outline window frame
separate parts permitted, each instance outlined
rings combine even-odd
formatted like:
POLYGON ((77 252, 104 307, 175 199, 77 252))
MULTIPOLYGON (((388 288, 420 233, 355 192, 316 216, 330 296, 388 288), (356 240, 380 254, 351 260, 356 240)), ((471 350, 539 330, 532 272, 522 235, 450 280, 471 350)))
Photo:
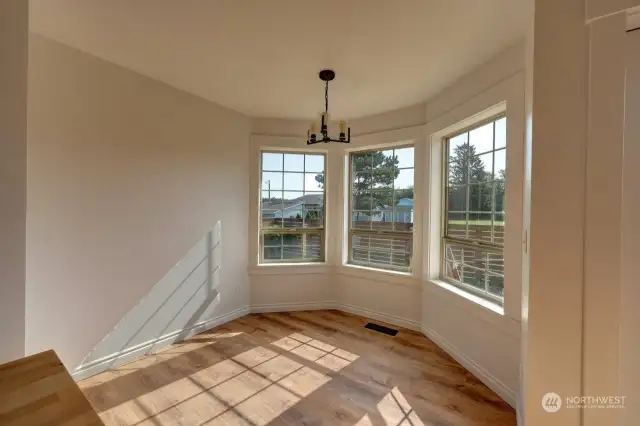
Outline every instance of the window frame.
MULTIPOLYGON (((503 118, 507 120, 506 127, 508 128, 507 111, 503 111, 468 125, 442 137, 442 154, 441 163, 442 167, 441 186, 441 205, 440 214, 441 218, 439 279, 462 289, 463 290, 500 305, 504 307, 504 286, 502 298, 485 290, 481 290, 465 282, 456 280, 446 276, 446 244, 453 244, 463 249, 476 250, 481 250, 487 253, 504 254, 504 243, 500 244, 494 242, 490 242, 458 237, 452 237, 448 235, 448 198, 449 150, 449 144, 451 139, 481 127, 487 124, 495 122, 503 118)), ((494 123, 493 149, 487 152, 495 153, 495 125, 494 123)), ((504 147, 497 150, 508 152, 508 140, 507 140, 504 147)), ((467 209, 469 201, 469 195, 467 189, 467 209)), ((506 221, 506 205, 505 207, 505 223, 506 221)), ((504 135, 508 139, 508 132, 504 135)), ((494 213, 492 210, 492 224, 494 213)), ((466 186, 471 185, 467 181, 466 186)), ((493 167, 495 173, 495 163, 493 167)), ((505 275, 503 271, 503 281, 505 275)))
MULTIPOLYGON (((259 150, 259 164, 258 171, 259 177, 258 194, 259 198, 258 205, 258 266, 272 265, 311 264, 321 264, 326 263, 326 237, 327 211, 326 207, 327 195, 327 165, 328 157, 326 152, 300 150, 274 149, 263 148, 259 150), (263 190, 263 186, 262 173, 266 170, 263 170, 263 153, 274 154, 283 154, 283 160, 285 154, 323 156, 323 171, 325 182, 322 192, 323 211, 322 226, 309 228, 276 228, 264 229, 262 216, 263 190), (317 260, 300 258, 295 259, 264 259, 264 235, 284 234, 305 236, 307 234, 316 234, 320 233, 320 255, 317 260)), ((304 175, 307 173, 303 165, 303 171, 285 171, 283 162, 283 171, 274 171, 268 170, 268 172, 291 173, 298 173, 304 175)), ((302 189, 303 196, 308 191, 302 189)), ((282 192, 286 191, 283 186, 282 192)))
MULTIPOLYGON (((374 152, 412 148, 414 149, 414 161, 412 169, 414 172, 414 201, 415 199, 415 171, 416 167, 415 156, 416 144, 412 142, 410 143, 389 145, 355 150, 347 152, 348 166, 347 207, 348 220, 347 237, 347 265, 377 269, 376 270, 397 272, 409 274, 413 274, 414 252, 415 210, 414 204, 414 222, 412 231, 398 231, 353 229, 353 156, 374 152), (410 259, 408 267, 395 267, 391 265, 380 264, 369 262, 360 262, 353 259, 353 237, 356 235, 370 236, 390 235, 394 235, 404 239, 410 242, 410 259)), ((395 187, 391 192, 395 194, 395 187)), ((395 214, 395 206, 393 211, 395 214)))

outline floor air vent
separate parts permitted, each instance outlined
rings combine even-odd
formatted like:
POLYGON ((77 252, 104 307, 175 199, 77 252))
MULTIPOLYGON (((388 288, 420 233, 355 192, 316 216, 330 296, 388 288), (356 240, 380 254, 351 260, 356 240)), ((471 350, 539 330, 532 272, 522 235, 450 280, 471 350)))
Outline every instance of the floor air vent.
POLYGON ((372 323, 367 323, 364 327, 381 333, 383 333, 388 335, 395 336, 398 332, 398 330, 393 329, 380 325, 372 323))

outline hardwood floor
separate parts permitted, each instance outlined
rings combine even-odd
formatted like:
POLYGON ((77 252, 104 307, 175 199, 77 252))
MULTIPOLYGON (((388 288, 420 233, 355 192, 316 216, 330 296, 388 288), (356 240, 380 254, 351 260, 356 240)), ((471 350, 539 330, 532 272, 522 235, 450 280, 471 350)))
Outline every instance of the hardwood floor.
POLYGON ((403 329, 394 337, 363 328, 368 319, 337 311, 314 311, 249 315, 118 368, 84 380, 79 385, 106 425, 171 425, 286 426, 290 425, 407 426, 513 426, 517 423, 514 410, 434 344, 419 333, 403 329))

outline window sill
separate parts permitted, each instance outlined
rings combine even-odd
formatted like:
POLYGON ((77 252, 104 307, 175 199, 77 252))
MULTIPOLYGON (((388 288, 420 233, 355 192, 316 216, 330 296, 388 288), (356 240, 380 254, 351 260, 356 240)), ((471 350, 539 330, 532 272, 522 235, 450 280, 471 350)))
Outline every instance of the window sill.
POLYGON ((284 263, 262 264, 256 265, 248 268, 248 275, 281 275, 304 274, 323 274, 329 272, 328 264, 324 262, 310 262, 308 263, 284 263))
POLYGON ((429 280, 428 282, 439 287, 444 289, 452 293, 476 304, 493 312, 502 316, 504 316, 504 310, 503 306, 474 294, 452 284, 439 280, 429 280))
POLYGON ((351 264, 344 264, 337 269, 339 274, 376 281, 412 286, 418 286, 419 283, 415 276, 410 272, 405 272, 381 269, 351 264))

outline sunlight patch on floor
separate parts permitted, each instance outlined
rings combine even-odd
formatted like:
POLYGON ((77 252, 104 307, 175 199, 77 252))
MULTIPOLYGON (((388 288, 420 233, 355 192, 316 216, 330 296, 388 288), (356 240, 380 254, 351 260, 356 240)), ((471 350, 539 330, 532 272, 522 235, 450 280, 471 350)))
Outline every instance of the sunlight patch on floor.
POLYGON ((379 413, 385 422, 387 426, 425 426, 424 424, 412 408, 404 396, 396 386, 376 405, 379 413))
MULTIPOLYGON (((186 424, 213 425, 264 426, 331 380, 330 372, 340 370, 359 358, 359 356, 316 339, 298 333, 294 333, 272 343, 273 346, 301 358, 296 360, 287 355, 262 346, 258 346, 224 360, 103 412, 101 416, 107 424, 133 424, 129 421, 135 417, 137 426, 148 426, 186 424), (300 359, 312 362, 322 368, 318 370, 302 364, 300 359), (123 423, 125 417, 130 423, 123 423)), ((184 353, 185 347, 179 347, 175 353, 184 353)))

